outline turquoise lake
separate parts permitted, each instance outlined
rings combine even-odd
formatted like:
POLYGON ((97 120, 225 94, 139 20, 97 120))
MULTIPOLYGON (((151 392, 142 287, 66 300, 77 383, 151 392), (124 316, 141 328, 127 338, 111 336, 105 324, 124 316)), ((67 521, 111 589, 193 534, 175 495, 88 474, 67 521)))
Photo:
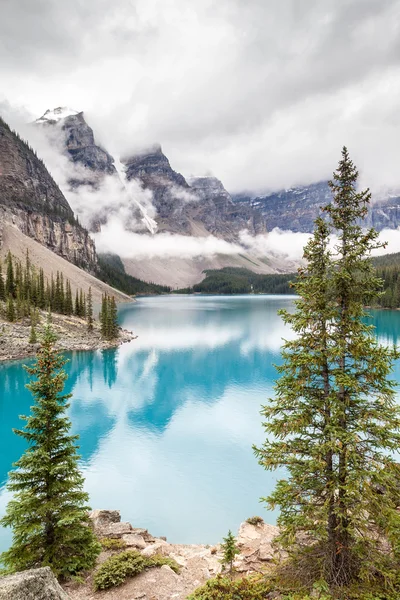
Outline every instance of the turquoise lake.
MULTIPOLYGON (((259 410, 272 394, 282 337, 289 339, 292 335, 276 312, 280 308, 293 307, 293 296, 164 296, 142 298, 119 309, 120 324, 135 333, 139 338, 114 350, 69 354, 67 391, 74 393, 69 411, 74 433, 80 434, 81 463, 92 508, 120 509, 123 519, 156 535, 166 535, 171 542, 192 543, 215 543, 249 516, 259 513, 268 522, 275 522, 276 514, 268 513, 258 498, 269 494, 277 476, 264 472, 253 455, 252 444, 261 444, 264 437, 259 410)), ((5 488, 8 471, 24 450, 24 442, 12 433, 12 428, 21 426, 19 415, 28 413, 33 398, 24 386, 28 379, 22 366, 27 360, 0 365, 0 515, 4 514, 9 495, 5 488)), ((400 343, 400 311, 373 311, 373 319, 379 339, 386 343, 400 343)), ((10 531, 0 530, 0 550, 6 548, 11 538, 10 531)), ((397 363, 394 376, 400 383, 400 368, 397 363)))

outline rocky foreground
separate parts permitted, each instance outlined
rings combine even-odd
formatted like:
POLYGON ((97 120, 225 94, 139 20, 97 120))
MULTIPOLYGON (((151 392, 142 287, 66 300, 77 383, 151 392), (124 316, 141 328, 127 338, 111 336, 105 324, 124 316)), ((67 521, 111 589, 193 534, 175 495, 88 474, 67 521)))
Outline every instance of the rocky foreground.
MULTIPOLYGON (((109 538, 120 539, 126 544, 126 548, 140 551, 144 556, 149 557, 158 554, 172 558, 182 567, 178 575, 167 565, 146 571, 135 577, 126 581, 123 585, 101 592, 94 592, 92 575, 88 576, 82 585, 70 583, 63 586, 71 600, 183 600, 198 587, 222 571, 221 561, 222 555, 220 546, 171 544, 164 538, 155 538, 145 529, 135 528, 129 523, 120 521, 120 511, 110 511, 98 510, 91 513, 96 533, 99 538, 109 538)), ((253 572, 263 572, 267 570, 276 553, 273 547, 272 542, 278 531, 277 527, 265 524, 253 525, 246 522, 240 525, 237 540, 240 552, 235 563, 235 570, 243 575, 253 572)), ((107 559, 113 552, 102 552, 99 558, 99 564, 107 559)))
MULTIPOLYGON (((82 351, 111 348, 133 340, 136 336, 130 331, 120 329, 119 339, 113 340, 102 340, 99 323, 95 321, 93 331, 89 333, 85 320, 75 316, 53 314, 51 318, 54 331, 58 337, 56 348, 61 351, 82 351)), ((34 355, 38 348, 38 344, 29 343, 31 326, 29 318, 14 323, 6 322, 0 316, 0 362, 10 360, 25 358, 34 355)), ((41 326, 47 321, 44 312, 41 317, 41 323, 36 327, 39 338, 41 326)))
MULTIPOLYGON (((185 600, 190 593, 221 572, 221 546, 169 544, 165 538, 155 538, 147 530, 133 527, 130 523, 122 522, 119 511, 95 510, 91 515, 95 531, 99 539, 109 538, 124 541, 126 549, 135 549, 148 558, 158 554, 174 559, 181 567, 178 575, 168 565, 148 570, 133 578, 127 580, 123 585, 104 591, 93 592, 93 573, 87 575, 83 583, 71 582, 60 586, 48 567, 30 570, 0 579, 0 600, 104 600, 185 600)), ((278 531, 277 527, 261 523, 254 525, 244 522, 239 529, 237 542, 240 552, 235 562, 235 570, 242 575, 257 572, 266 572, 276 555, 272 542, 278 531)), ((103 551, 98 558, 99 565, 118 551, 103 551)))

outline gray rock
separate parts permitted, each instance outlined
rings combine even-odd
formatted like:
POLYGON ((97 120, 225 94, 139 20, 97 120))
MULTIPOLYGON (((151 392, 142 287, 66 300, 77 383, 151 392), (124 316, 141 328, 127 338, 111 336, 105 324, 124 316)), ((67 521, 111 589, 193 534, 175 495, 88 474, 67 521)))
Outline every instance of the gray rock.
POLYGON ((134 547, 139 549, 143 549, 146 548, 146 543, 143 537, 134 533, 129 533, 122 535, 122 539, 126 544, 129 547, 134 547))
MULTIPOLYGON (((300 186, 278 191, 264 196, 253 197, 245 195, 234 196, 234 200, 237 205, 251 207, 261 212, 267 224, 269 231, 276 227, 297 232, 312 232, 314 228, 314 220, 320 213, 320 207, 329 203, 332 199, 332 194, 327 181, 323 181, 305 186, 300 186)), ((385 228, 397 229, 400 224, 400 196, 396 192, 385 197, 374 198, 369 208, 367 216, 363 224, 368 227, 372 226, 379 231, 385 228)))
POLYGON ((157 554, 161 554, 165 556, 169 555, 171 551, 171 545, 166 542, 162 541, 158 541, 146 547, 141 551, 142 555, 149 558, 157 554))
MULTIPOLYGON (((87 231, 75 221, 74 214, 68 202, 42 162, 25 142, 9 129, 5 122, 0 119, 0 162, 1 166, 0 189, 0 229, 3 222, 11 223, 25 234, 67 260, 95 272, 97 261, 94 243, 87 231)), ((0 231, 0 242, 2 236, 0 231)))
POLYGON ((116 539, 121 539, 124 535, 132 533, 132 527, 130 523, 124 522, 119 523, 112 523, 105 527, 100 530, 100 536, 116 539))
POLYGON ((69 596, 62 589, 49 567, 44 567, 25 571, 12 575, 0 578, 0 600, 69 600, 69 596))
POLYGON ((89 517, 92 521, 96 533, 106 528, 113 523, 117 523, 121 522, 121 518, 120 511, 116 510, 111 510, 97 509, 90 512, 89 517))

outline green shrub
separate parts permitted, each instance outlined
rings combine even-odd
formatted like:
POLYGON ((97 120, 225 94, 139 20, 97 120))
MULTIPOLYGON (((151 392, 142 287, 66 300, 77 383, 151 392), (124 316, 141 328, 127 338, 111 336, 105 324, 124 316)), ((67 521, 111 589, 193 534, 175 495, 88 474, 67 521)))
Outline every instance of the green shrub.
POLYGON ((103 563, 96 572, 94 576, 94 586, 95 590, 104 590, 121 584, 129 577, 136 576, 148 568, 152 568, 164 565, 167 565, 177 573, 179 572, 179 566, 173 559, 159 555, 148 558, 141 555, 138 551, 132 550, 128 550, 112 556, 103 563))
POLYGON ((126 542, 125 542, 121 539, 106 538, 102 538, 99 540, 101 545, 104 550, 121 550, 126 548, 126 542))
POLYGON ((368 590, 364 587, 355 586, 350 589, 342 589, 336 594, 330 594, 326 587, 317 582, 313 585, 313 590, 309 592, 289 587, 272 574, 270 575, 259 575, 249 576, 234 580, 220 575, 210 580, 203 586, 190 595, 187 600, 265 600, 271 592, 277 593, 276 600, 400 600, 400 591, 381 590, 372 588, 368 590))
POLYGON ((226 577, 219 576, 208 581, 205 585, 198 589, 188 597, 188 600, 264 600, 266 596, 269 592, 274 591, 271 583, 261 576, 253 576, 246 577, 236 580, 232 580, 226 577))
POLYGON ((174 559, 157 554, 147 559, 147 567, 160 567, 166 565, 170 567, 174 572, 178 574, 180 570, 180 566, 174 559))
POLYGON ((258 516, 252 516, 254 517, 250 517, 245 521, 251 525, 257 526, 265 524, 264 523, 264 521, 262 517, 258 516))

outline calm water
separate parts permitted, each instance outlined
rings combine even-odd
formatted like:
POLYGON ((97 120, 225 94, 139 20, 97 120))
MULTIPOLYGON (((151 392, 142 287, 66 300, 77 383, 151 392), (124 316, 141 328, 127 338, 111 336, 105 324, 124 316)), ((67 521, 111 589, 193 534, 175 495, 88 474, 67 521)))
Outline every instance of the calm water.
MULTIPOLYGON (((74 432, 79 434, 83 469, 92 508, 120 509, 124 520, 149 529, 154 535, 165 535, 173 542, 217 543, 229 528, 236 530, 241 521, 254 514, 260 514, 271 523, 276 517, 259 504, 259 497, 268 494, 274 484, 274 476, 263 471, 252 454, 252 443, 260 444, 263 439, 259 409, 271 394, 282 336, 289 338, 292 332, 285 328, 276 312, 278 308, 292 306, 293 298, 282 296, 200 297, 196 296, 171 297, 141 298, 137 303, 123 306, 120 311, 120 324, 138 334, 138 339, 115 350, 71 354, 67 369, 69 377, 67 391, 73 391, 70 412, 74 432)), ((24 388, 27 378, 20 361, 0 366, 0 516, 3 512, 9 496, 4 487, 12 462, 19 459, 25 444, 11 430, 22 425, 17 415, 29 413, 31 394, 24 388)), ((381 341, 400 343, 400 311, 381 311, 373 315, 381 341)), ((0 531, 0 549, 4 549, 11 538, 10 531, 0 531)), ((395 378, 400 382, 400 369, 396 366, 395 378)))

